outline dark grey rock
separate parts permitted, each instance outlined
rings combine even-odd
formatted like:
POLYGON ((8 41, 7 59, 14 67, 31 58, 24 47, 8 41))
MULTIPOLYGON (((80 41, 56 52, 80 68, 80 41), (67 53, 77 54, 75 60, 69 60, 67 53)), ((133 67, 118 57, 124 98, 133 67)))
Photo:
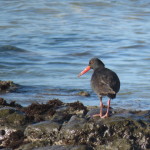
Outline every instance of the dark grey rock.
MULTIPOLYGON (((60 139, 62 140, 62 144, 65 143, 76 144, 79 140, 81 144, 83 139, 84 140, 84 136, 87 136, 83 134, 85 133, 86 135, 86 129, 87 131, 86 124, 87 126, 86 121, 86 119, 85 118, 81 118, 76 116, 72 116, 68 123, 67 123, 64 125, 63 126, 60 131, 60 139)), ((82 142, 84 143, 86 141, 82 142)))
POLYGON ((8 125, 2 126, 0 124, 0 146, 2 147, 9 148, 13 148, 13 149, 17 147, 21 144, 22 144, 22 143, 24 139, 24 135, 22 130, 19 130, 21 129, 17 127, 15 128, 16 127, 6 126, 8 125))
POLYGON ((89 97, 90 95, 91 94, 86 91, 81 91, 75 94, 76 95, 89 97))
POLYGON ((0 81, 0 92, 8 92, 16 90, 18 87, 18 85, 14 83, 12 82, 14 81, 0 81))
POLYGON ((131 144, 125 139, 116 139, 116 140, 105 145, 97 145, 95 148, 95 150, 132 150, 133 148, 131 144))
POLYGON ((24 113, 14 108, 10 107, 4 107, 0 108, 0 121, 1 125, 4 124, 11 124, 11 126, 22 125, 24 125, 26 122, 26 117, 24 113))
POLYGON ((38 150, 42 149, 75 150, 84 150, 88 149, 93 150, 99 150, 103 149, 110 150, 146 150, 150 149, 150 111, 134 111, 122 109, 111 109, 111 116, 108 118, 102 119, 99 117, 92 117, 92 115, 99 112, 99 108, 95 107, 89 108, 85 107, 82 103, 78 102, 66 104, 59 102, 61 101, 54 100, 46 104, 35 104, 30 106, 26 108, 18 108, 7 107, 9 106, 5 100, 1 99, 2 106, 0 109, 0 147, 4 148, 20 150, 31 150, 33 149, 38 150), (37 118, 35 120, 35 114, 37 118))
POLYGON ((62 124, 52 121, 44 121, 39 123, 38 123, 31 125, 30 125, 26 128, 24 133, 27 138, 29 142, 43 142, 43 141, 48 143, 50 144, 54 143, 57 138, 57 136, 59 132, 61 125, 62 124))
POLYGON ((53 145, 55 146, 51 146, 36 148, 32 150, 92 150, 92 148, 91 148, 86 145, 75 145, 77 146, 70 145, 68 146, 64 145, 66 146, 60 145, 53 145))

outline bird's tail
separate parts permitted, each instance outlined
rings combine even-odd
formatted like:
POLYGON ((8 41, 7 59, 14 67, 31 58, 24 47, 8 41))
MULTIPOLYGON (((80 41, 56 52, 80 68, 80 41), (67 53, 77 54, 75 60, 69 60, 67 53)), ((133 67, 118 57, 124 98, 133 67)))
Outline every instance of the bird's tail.
POLYGON ((116 94, 108 94, 108 97, 112 99, 116 98, 116 94))

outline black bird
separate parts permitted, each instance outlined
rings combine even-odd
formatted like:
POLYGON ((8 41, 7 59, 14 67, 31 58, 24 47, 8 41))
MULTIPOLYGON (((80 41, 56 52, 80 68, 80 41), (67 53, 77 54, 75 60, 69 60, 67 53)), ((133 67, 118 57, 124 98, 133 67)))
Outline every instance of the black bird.
POLYGON ((105 118, 109 116, 109 111, 111 99, 114 99, 120 88, 120 81, 116 73, 109 69, 104 67, 106 66, 104 64, 100 59, 96 58, 92 58, 89 62, 89 65, 77 76, 79 77, 87 72, 91 69, 95 70, 94 71, 93 74, 91 78, 91 85, 92 89, 93 89, 100 99, 100 113, 98 114, 93 115, 93 117, 98 116, 102 118, 105 118), (103 108, 102 97, 104 96, 108 96, 109 98, 108 102, 107 111, 105 115, 103 115, 103 108))

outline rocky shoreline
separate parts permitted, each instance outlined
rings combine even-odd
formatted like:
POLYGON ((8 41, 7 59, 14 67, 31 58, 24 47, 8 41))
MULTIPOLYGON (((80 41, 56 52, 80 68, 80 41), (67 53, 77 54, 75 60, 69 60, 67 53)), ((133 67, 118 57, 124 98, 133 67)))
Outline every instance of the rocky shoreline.
POLYGON ((112 150, 116 149, 121 150, 132 150, 134 149, 139 150, 150 149, 150 111, 131 111, 122 109, 118 110, 111 109, 111 116, 105 119, 101 119, 98 117, 93 118, 92 115, 100 110, 96 107, 85 107, 82 103, 78 102, 70 103, 64 103, 57 99, 50 100, 45 104, 32 103, 29 107, 24 107, 14 102, 7 103, 2 97, 0 100, 0 148, 3 149, 30 150, 44 150, 42 149, 49 150, 99 150, 101 149, 112 150))
POLYGON ((15 84, 13 81, 1 81, 0 79, 0 93, 5 93, 13 91, 17 89, 19 85, 15 84))
POLYGON ((115 109, 111 108, 111 114, 110 118, 102 119, 98 117, 93 118, 92 115, 99 112, 99 108, 95 106, 96 107, 91 107, 85 106, 81 103, 77 101, 73 103, 64 103, 58 99, 54 99, 50 100, 45 104, 33 103, 27 107, 22 106, 13 101, 9 103, 1 97, 0 99, 0 149, 7 150, 73 150, 146 150, 150 149, 150 110, 146 111, 134 111, 122 109, 115 109))

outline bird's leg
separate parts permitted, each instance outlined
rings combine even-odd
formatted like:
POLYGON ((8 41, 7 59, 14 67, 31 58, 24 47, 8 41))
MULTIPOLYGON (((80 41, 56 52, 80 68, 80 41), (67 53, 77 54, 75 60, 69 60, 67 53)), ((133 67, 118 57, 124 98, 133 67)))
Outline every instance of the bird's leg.
POLYGON ((103 105, 102 100, 102 96, 100 96, 100 113, 98 114, 93 115, 93 117, 99 116, 100 117, 104 116, 103 115, 102 111, 103 113, 103 105))
POLYGON ((103 113, 103 106, 102 99, 102 95, 100 98, 100 117, 102 117, 103 113))
POLYGON ((108 104, 106 114, 100 118, 105 118, 109 117, 109 115, 110 103, 111 99, 109 99, 107 103, 108 104))

